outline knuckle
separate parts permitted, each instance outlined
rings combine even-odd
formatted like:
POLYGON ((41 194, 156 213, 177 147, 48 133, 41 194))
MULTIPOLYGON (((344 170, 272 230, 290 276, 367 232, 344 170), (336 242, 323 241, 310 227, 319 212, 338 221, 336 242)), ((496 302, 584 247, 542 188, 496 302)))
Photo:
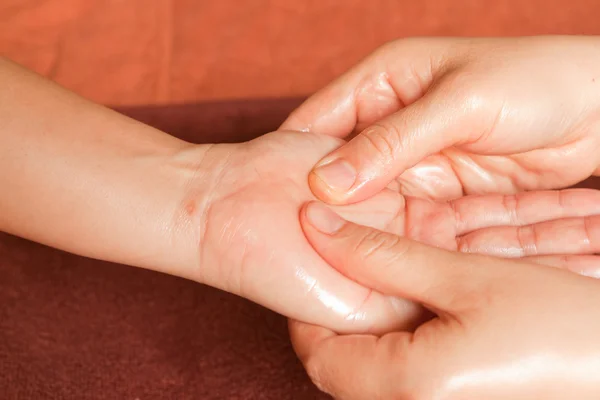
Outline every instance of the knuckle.
POLYGON ((399 236, 380 231, 373 230, 362 236, 355 244, 354 251, 362 257, 365 262, 374 258, 382 259, 382 258, 391 262, 399 261, 409 249, 410 245, 408 241, 402 240, 399 236))
POLYGON ((518 215, 519 203, 520 198, 518 194, 511 194, 509 195, 504 195, 502 199, 502 203, 506 213, 509 217, 511 223, 518 224, 520 220, 518 215))
POLYGON ((369 254, 371 254, 371 250, 374 234, 374 232, 370 231, 365 234, 360 236, 353 245, 353 253, 358 254, 365 257, 369 254))
POLYGON ((516 228, 516 233, 517 241, 520 247, 522 255, 538 255, 538 246, 537 231, 535 225, 528 225, 526 226, 520 226, 516 228))
POLYGON ((392 124, 376 123, 366 130, 363 134, 368 146, 372 147, 383 160, 388 161, 394 160, 396 153, 398 153, 402 146, 402 141, 401 134, 398 128, 392 124))
POLYGON ((356 244, 355 251, 367 258, 371 257, 375 254, 388 250, 395 245, 394 235, 387 235, 381 232, 377 231, 370 231, 359 239, 356 244))

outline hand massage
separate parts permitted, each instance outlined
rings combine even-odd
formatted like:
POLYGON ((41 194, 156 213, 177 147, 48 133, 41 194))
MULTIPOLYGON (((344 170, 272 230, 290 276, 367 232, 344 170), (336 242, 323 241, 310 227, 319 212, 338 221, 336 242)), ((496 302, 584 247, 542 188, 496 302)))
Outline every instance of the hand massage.
POLYGON ((405 38, 384 45, 296 108, 278 130, 244 143, 192 144, 86 100, 8 60, 0 58, 0 231, 83 256, 171 274, 238 295, 289 318, 290 337, 296 353, 316 387, 338 399, 539 399, 600 399, 600 264, 600 191, 571 187, 600 173, 600 38, 580 36, 543 36, 514 38, 405 38))

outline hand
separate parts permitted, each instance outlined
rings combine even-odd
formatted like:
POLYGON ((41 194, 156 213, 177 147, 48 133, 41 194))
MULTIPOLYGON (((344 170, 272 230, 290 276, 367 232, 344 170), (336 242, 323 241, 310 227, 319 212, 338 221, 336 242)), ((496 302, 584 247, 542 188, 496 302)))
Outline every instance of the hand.
MULTIPOLYGON (((248 143, 232 145, 215 145, 205 153, 197 175, 190 181, 179 226, 194 228, 190 247, 198 259, 188 277, 245 297, 285 315, 308 322, 323 325, 341 332, 383 332, 391 329, 411 327, 422 319, 422 309, 409 302, 375 293, 335 271, 313 250, 302 232, 298 217, 302 204, 313 199, 306 180, 309 171, 317 160, 342 143, 333 137, 296 133, 278 133, 266 135, 248 143)), ((600 226, 600 218, 581 218, 600 214, 600 191, 581 190, 547 193, 528 193, 519 197, 503 196, 468 197, 452 202, 435 202, 404 197, 390 187, 367 201, 335 209, 350 220, 448 249, 515 257, 530 256, 547 263, 563 262, 562 255, 591 254, 600 247, 600 238, 592 236, 600 226), (557 230, 561 232, 564 242, 555 240, 557 230), (585 234, 583 221, 587 221, 589 239, 585 234)), ((574 268, 587 268, 589 259, 569 257, 567 262, 574 268)), ((180 158, 195 159, 194 153, 180 158)))
POLYGON ((440 199, 456 198, 464 194, 511 193, 527 190, 566 188, 600 171, 600 40, 595 37, 536 37, 499 39, 419 39, 399 40, 384 46, 336 81, 313 96, 290 116, 281 128, 344 137, 360 132, 350 143, 324 158, 310 176, 311 189, 321 200, 334 204, 344 204, 370 197, 397 177, 405 194, 440 199))
POLYGON ((368 335, 339 336, 326 329, 295 322, 290 323, 292 342, 314 383, 337 399, 524 399, 600 399, 600 346, 597 339, 600 334, 600 282, 555 268, 549 268, 520 261, 508 261, 477 255, 466 255, 435 248, 393 235, 344 221, 320 203, 311 203, 300 216, 305 234, 318 253, 331 265, 355 281, 388 296, 399 296, 416 301, 435 311, 436 316, 412 332, 395 332, 379 337, 368 335))

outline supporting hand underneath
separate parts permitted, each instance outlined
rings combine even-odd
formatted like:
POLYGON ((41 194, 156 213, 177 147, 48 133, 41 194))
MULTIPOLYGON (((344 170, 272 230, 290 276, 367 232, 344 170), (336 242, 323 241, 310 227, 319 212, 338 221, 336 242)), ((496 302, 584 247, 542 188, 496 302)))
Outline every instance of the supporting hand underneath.
POLYGON ((467 255, 431 247, 394 235, 344 221, 321 204, 311 203, 301 217, 305 233, 316 250, 330 264, 353 280, 390 296, 401 296, 423 304, 435 313, 435 317, 420 326, 413 332, 399 331, 379 337, 368 335, 339 335, 327 329, 296 322, 289 323, 293 344, 314 382, 322 389, 340 400, 363 399, 543 399, 552 400, 575 399, 590 400, 600 398, 600 347, 597 339, 600 332, 600 282, 561 270, 518 261, 501 260, 479 255, 467 255))

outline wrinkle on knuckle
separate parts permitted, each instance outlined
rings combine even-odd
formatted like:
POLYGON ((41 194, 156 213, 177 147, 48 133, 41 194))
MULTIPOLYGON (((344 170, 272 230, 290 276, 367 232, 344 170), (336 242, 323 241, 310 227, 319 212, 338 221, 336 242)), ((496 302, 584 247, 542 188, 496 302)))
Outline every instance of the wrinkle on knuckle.
POLYGON ((373 232, 368 232, 368 233, 361 235, 358 239, 354 241, 352 248, 352 252, 359 255, 363 258, 365 253, 369 252, 370 247, 372 246, 373 236, 373 232))
POLYGON ((368 146, 370 146, 378 155, 383 162, 391 162, 395 160, 396 154, 400 151, 402 144, 401 134, 399 130, 395 125, 387 123, 376 123, 366 130, 362 135, 368 146))
POLYGON ((506 213, 507 213, 510 222, 514 224, 519 224, 521 223, 518 212, 519 204, 519 198, 517 193, 512 195, 504 195, 502 199, 502 204, 506 213))
POLYGON ((355 245, 355 251, 359 254, 366 260, 372 259, 375 257, 380 257, 384 256, 387 257, 396 253, 396 249, 399 248, 401 242, 399 236, 378 231, 371 231, 358 240, 355 245))
POLYGON ((536 229, 534 225, 528 225, 524 226, 520 226, 516 228, 516 236, 518 244, 521 250, 521 255, 537 255, 538 253, 537 233, 536 229))

